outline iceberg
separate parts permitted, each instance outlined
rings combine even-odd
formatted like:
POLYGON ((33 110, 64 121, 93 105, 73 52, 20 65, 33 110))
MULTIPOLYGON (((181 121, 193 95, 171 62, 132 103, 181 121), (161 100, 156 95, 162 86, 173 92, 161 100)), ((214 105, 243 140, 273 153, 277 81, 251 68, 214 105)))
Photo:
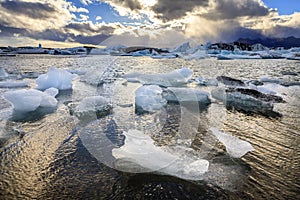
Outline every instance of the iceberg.
POLYGON ((11 103, 15 111, 22 112, 28 112, 36 110, 39 107, 48 107, 52 108, 56 107, 57 103, 57 101, 55 97, 58 92, 59 91, 55 88, 49 88, 49 89, 43 92, 40 91, 35 89, 31 89, 27 90, 25 89, 5 92, 3 95, 4 99, 5 99, 11 103))
POLYGON ((210 129, 215 136, 216 136, 221 143, 223 143, 226 148, 226 150, 231 157, 236 158, 240 158, 250 151, 254 151, 255 150, 250 143, 242 140, 236 137, 226 133, 220 131, 216 128, 214 127, 210 128, 210 129))
POLYGON ((138 130, 129 130, 127 133, 123 132, 126 138, 125 141, 125 145, 118 148, 114 148, 112 151, 112 155, 116 158, 115 167, 120 170, 134 173, 143 172, 157 172, 174 176, 184 179, 191 180, 199 180, 203 179, 204 174, 208 171, 209 166, 209 162, 206 160, 198 158, 193 159, 193 158, 186 156, 180 156, 175 153, 170 152, 167 148, 154 146, 154 142, 151 137, 138 130))
POLYGON ((24 81, 0 81, 0 88, 15 88, 28 87, 29 85, 29 83, 24 81))
POLYGON ((135 99, 135 103, 137 112, 153 112, 157 110, 159 110, 165 106, 166 106, 167 102, 166 100, 162 98, 162 93, 163 91, 159 86, 155 85, 144 85, 146 86, 142 86, 136 90, 135 95, 136 93, 135 99))
POLYGON ((191 49, 189 42, 186 42, 182 44, 177 47, 173 50, 170 52, 174 52, 185 53, 190 49, 191 49))
POLYGON ((167 101, 172 102, 198 102, 202 104, 208 104, 211 102, 209 98, 209 93, 194 89, 188 88, 181 88, 169 87, 164 91, 163 96, 167 101))
POLYGON ((66 70, 62 69, 58 69, 54 67, 50 67, 49 71, 45 74, 40 75, 36 80, 37 88, 37 89, 42 90, 44 90, 52 87, 56 88, 60 90, 65 90, 72 89, 72 81, 77 75, 71 73, 66 70))
POLYGON ((184 57, 186 61, 187 60, 200 59, 204 59, 209 57, 206 51, 204 50, 200 50, 200 49, 198 50, 192 54, 189 55, 184 57))
POLYGON ((98 118, 105 116, 111 113, 113 108, 111 103, 110 103, 109 99, 106 98, 101 96, 90 96, 92 97, 87 97, 82 100, 77 106, 74 110, 74 115, 80 119, 87 119, 95 117, 98 118))
MULTIPOLYGON (((175 86, 173 87, 181 86, 187 83, 190 78, 192 77, 193 73, 193 71, 191 69, 187 68, 181 68, 183 69, 179 69, 169 72, 170 73, 154 74, 142 74, 140 75, 136 74, 136 76, 134 78, 135 81, 139 81, 141 83, 145 85, 157 85, 165 87, 170 87, 175 86)), ((133 80, 133 77, 131 77, 126 81, 133 80)))

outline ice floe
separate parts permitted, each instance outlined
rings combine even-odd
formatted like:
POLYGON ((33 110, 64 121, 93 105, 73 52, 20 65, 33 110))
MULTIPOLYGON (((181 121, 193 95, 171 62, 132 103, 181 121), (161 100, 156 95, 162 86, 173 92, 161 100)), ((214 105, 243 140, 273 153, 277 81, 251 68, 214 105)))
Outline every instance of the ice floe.
POLYGON ((38 91, 40 90, 32 89, 27 90, 25 89, 5 92, 3 95, 4 99, 5 99, 11 103, 15 111, 24 112, 28 112, 36 110, 39 107, 56 107, 57 103, 57 101, 55 98, 56 94, 58 93, 57 89, 53 88, 50 88, 44 92, 38 91))
POLYGON ((207 160, 199 158, 195 159, 187 157, 182 157, 168 151, 168 149, 163 147, 159 147, 155 145, 151 137, 138 130, 128 130, 130 131, 122 133, 126 136, 125 145, 118 148, 114 148, 112 151, 112 155, 117 159, 115 166, 118 169, 122 171, 126 171, 135 173, 140 172, 157 172, 174 176, 185 179, 192 180, 199 180, 203 179, 203 175, 207 172, 209 167, 209 163, 207 160))
POLYGON ((162 93, 163 91, 159 86, 155 85, 146 85, 137 89, 135 93, 135 100, 136 110, 139 112, 145 112, 143 111, 149 112, 153 112, 162 108, 167 104, 167 101, 166 100, 162 98, 162 93))
POLYGON ((216 128, 213 127, 209 129, 212 131, 212 132, 218 139, 221 143, 223 143, 226 148, 226 150, 231 157, 236 158, 240 158, 250 151, 254 151, 254 149, 250 143, 242 140, 236 137, 226 133, 220 131, 216 128))
POLYGON ((72 74, 66 70, 62 69, 59 69, 54 67, 50 67, 47 73, 41 75, 36 79, 37 89, 42 90, 44 90, 52 87, 56 88, 60 90, 67 90, 72 89, 72 80, 78 75, 72 74))

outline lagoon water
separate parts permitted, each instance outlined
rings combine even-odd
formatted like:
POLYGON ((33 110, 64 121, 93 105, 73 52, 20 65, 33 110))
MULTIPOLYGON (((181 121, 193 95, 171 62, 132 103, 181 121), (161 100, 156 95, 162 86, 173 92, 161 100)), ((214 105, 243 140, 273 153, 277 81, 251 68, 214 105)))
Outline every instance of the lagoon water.
MULTIPOLYGON (((134 105, 135 91, 142 84, 126 82, 122 75, 135 72, 149 74, 169 72, 186 66, 194 71, 193 77, 214 77, 222 75, 245 80, 253 80, 265 76, 292 82, 300 82, 300 62, 291 60, 218 60, 214 58, 186 61, 182 59, 154 59, 147 57, 79 56, 22 55, 16 57, 1 57, 0 64, 11 76, 32 72, 44 73, 52 66, 77 72, 80 76, 73 81, 73 90, 60 92, 57 97, 58 107, 55 111, 40 110, 22 115, 13 112, 11 105, 1 97, 0 106, 0 199, 300 199, 300 192, 300 86, 282 87, 275 88, 287 102, 276 104, 274 110, 280 113, 282 117, 270 117, 226 109, 222 103, 215 100, 208 106, 202 109, 191 109, 178 105, 169 105, 161 111, 151 114, 136 114, 134 105), (188 180, 167 174, 144 170, 129 162, 115 161, 111 153, 112 148, 123 146, 122 131, 137 129, 150 136, 158 147, 167 147, 175 155, 192 158, 203 158, 210 161, 209 171, 198 180, 188 180), (109 99, 113 105, 113 113, 107 116, 99 118, 95 115, 85 120, 78 120, 72 113, 72 103, 77 103, 85 97, 99 95, 109 99), (209 130, 212 126, 251 143, 255 150, 238 159, 231 158, 220 143, 216 141, 209 130), (99 80, 105 76, 103 83, 99 80), (282 72, 296 72, 291 74, 282 72)), ((209 92, 212 88, 190 83, 188 87, 209 92)), ((36 87, 35 79, 25 78, 32 88, 36 87)), ((0 94, 10 90, 18 90, 15 88, 0 88, 0 94)), ((147 156, 147 152, 142 152, 147 156)))

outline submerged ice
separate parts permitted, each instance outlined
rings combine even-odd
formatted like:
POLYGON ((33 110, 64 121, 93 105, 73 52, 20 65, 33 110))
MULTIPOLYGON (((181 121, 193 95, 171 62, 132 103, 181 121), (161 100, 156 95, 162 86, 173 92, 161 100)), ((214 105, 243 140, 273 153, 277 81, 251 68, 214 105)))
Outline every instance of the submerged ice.
POLYGON ((221 143, 223 143, 226 148, 226 150, 230 156, 231 156, 234 158, 240 158, 250 151, 253 151, 254 149, 249 142, 244 141, 226 133, 220 131, 216 128, 213 127, 209 129, 212 131, 212 132, 218 139, 221 143))
POLYGON ((158 172, 174 176, 185 179, 192 180, 199 180, 203 179, 203 175, 208 171, 209 165, 208 161, 200 158, 194 159, 187 157, 181 157, 171 152, 168 152, 168 148, 159 147, 155 145, 151 137, 138 130, 130 130, 126 133, 122 133, 126 136, 125 145, 119 148, 115 148, 112 150, 112 154, 117 160, 118 165, 115 166, 120 170, 131 172, 138 172, 137 168, 140 167, 140 172, 158 172))
POLYGON ((112 105, 109 100, 109 99, 106 98, 101 96, 90 96, 92 97, 87 97, 82 100, 77 106, 74 110, 74 114, 80 119, 84 119, 93 118, 93 117, 97 118, 110 114, 112 111, 112 105))

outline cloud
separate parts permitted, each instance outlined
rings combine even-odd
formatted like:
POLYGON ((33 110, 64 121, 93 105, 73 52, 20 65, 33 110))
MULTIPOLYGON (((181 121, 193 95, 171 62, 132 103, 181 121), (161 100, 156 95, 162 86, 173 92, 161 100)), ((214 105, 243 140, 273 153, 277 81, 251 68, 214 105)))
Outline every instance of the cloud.
POLYGON ((96 16, 95 20, 97 21, 102 20, 102 17, 100 16, 96 16))
POLYGON ((208 9, 208 12, 202 16, 206 18, 211 20, 230 19, 235 19, 239 17, 246 16, 253 17, 262 16, 266 16, 269 14, 270 10, 259 0, 224 0, 220 1, 212 1, 212 8, 208 9))
POLYGON ((80 0, 80 1, 83 5, 87 5, 92 3, 92 0, 80 0))
POLYGON ((183 1, 179 0, 159 0, 152 8, 152 9, 156 15, 156 17, 162 19, 163 21, 167 21, 184 17, 188 12, 192 12, 195 7, 208 7, 209 3, 209 0, 187 0, 183 1))
POLYGON ((0 2, 0 6, 6 10, 8 12, 13 13, 19 15, 25 15, 31 18, 38 18, 45 19, 49 17, 54 13, 56 12, 56 8, 52 5, 48 3, 34 2, 13 1, 11 1, 5 0, 7 1, 0 2))

